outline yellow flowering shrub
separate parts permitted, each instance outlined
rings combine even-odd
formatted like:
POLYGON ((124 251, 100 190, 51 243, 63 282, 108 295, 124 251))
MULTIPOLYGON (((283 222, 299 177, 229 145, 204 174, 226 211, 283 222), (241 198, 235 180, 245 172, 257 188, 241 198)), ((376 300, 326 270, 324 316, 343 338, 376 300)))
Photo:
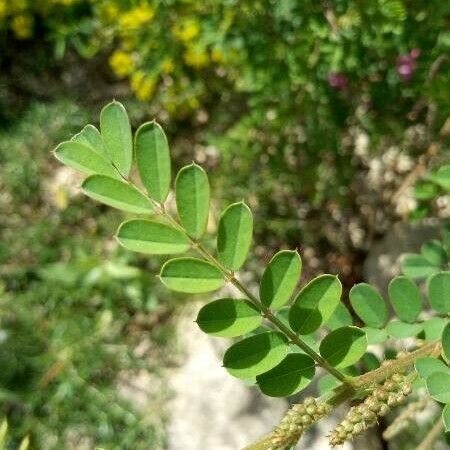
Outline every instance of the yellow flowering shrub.
POLYGON ((27 39, 31 37, 33 33, 33 17, 27 14, 19 14, 12 17, 11 24, 11 28, 15 36, 19 39, 27 39))
POLYGON ((133 59, 130 54, 120 50, 115 50, 117 51, 113 52, 109 59, 109 63, 113 71, 118 77, 122 78, 130 74, 133 70, 134 65, 133 64, 133 59))

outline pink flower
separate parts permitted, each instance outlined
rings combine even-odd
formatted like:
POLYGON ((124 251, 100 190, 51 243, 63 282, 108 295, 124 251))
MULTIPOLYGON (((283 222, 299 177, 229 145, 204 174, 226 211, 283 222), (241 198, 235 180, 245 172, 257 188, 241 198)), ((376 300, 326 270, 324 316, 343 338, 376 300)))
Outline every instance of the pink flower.
POLYGON ((329 86, 333 88, 338 90, 342 90, 346 88, 348 84, 348 80, 347 76, 343 73, 337 72, 332 72, 328 74, 327 78, 329 86))
POLYGON ((396 66, 397 72, 405 83, 407 83, 411 81, 413 74, 417 68, 417 60, 420 54, 420 49, 414 47, 409 53, 397 56, 396 66))

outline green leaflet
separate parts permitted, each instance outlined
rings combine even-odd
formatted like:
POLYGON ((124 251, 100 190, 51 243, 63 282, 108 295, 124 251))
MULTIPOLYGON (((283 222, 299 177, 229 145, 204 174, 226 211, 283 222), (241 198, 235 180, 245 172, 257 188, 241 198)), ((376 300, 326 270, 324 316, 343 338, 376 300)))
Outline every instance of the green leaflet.
POLYGON ((247 300, 241 299, 223 298, 211 302, 202 307, 197 316, 197 323, 202 331, 215 336, 226 337, 236 337, 251 332, 260 326, 262 322, 262 317, 260 311, 247 300))
POLYGON ((185 257, 169 260, 163 265, 161 270, 160 277, 163 283, 171 290, 187 293, 204 293, 216 290, 223 286, 225 281, 221 272, 213 265, 208 262, 194 258, 185 257))
POLYGON ((405 276, 400 276, 393 279, 389 284, 388 290, 391 303, 396 314, 400 319, 406 322, 414 322, 421 311, 422 307, 422 302, 420 292, 416 284, 409 278, 405 276))
POLYGON ((419 334, 423 330, 423 326, 418 323, 408 323, 396 320, 387 323, 386 330, 389 335, 390 336, 398 339, 402 339, 415 336, 419 334))
POLYGON ((426 258, 421 255, 415 254, 405 254, 402 258, 401 264, 402 268, 402 272, 407 276, 414 278, 425 278, 439 271, 439 267, 429 262, 426 258))
POLYGON ((238 378, 249 379, 268 371, 281 362, 288 352, 288 340, 282 333, 270 331, 257 334, 246 338, 234 344, 225 352, 223 360, 224 366, 230 374, 238 378))
POLYGON ((449 432, 450 430, 450 404, 447 404, 444 408, 442 412, 442 418, 446 432, 449 432))
POLYGON ((117 238, 120 244, 126 248, 133 251, 150 254, 171 254, 182 253, 186 251, 190 248, 190 241, 182 232, 166 224, 142 219, 134 219, 122 223, 117 232, 117 238))
POLYGON ((344 326, 348 326, 352 325, 353 321, 351 314, 343 303, 339 303, 336 309, 329 319, 326 323, 326 326, 331 330, 333 330, 344 326))
POLYGON ((440 360, 436 358, 430 357, 424 357, 416 360, 414 365, 416 370, 420 377, 426 380, 430 375, 436 372, 449 372, 450 374, 450 369, 440 360))
POLYGON ((217 243, 218 258, 228 269, 237 270, 244 264, 252 241, 253 225, 253 219, 251 211, 245 203, 241 202, 230 205, 227 207, 220 218, 218 230, 217 243))
POLYGON ((168 141, 164 132, 160 125, 153 121, 142 124, 138 129, 135 136, 135 148, 137 165, 140 177, 149 194, 157 201, 161 203, 165 201, 169 191, 171 179, 171 165, 168 141))
POLYGON ((102 174, 112 177, 119 178, 119 175, 110 162, 103 156, 90 147, 81 142, 73 141, 66 141, 57 146, 54 152, 56 158, 64 164, 72 168, 88 175, 97 174, 102 174))
POLYGON ((376 289, 367 283, 360 283, 352 287, 349 294, 351 304, 355 312, 364 322, 367 326, 375 328, 381 328, 386 322, 388 314, 386 305, 383 299, 376 289))
POLYGON ((436 340, 440 338, 445 327, 448 322, 448 319, 439 317, 433 317, 428 319, 423 322, 423 327, 426 341, 431 342, 436 340))
POLYGON ((176 178, 175 185, 176 200, 178 215, 182 224, 191 237, 195 239, 200 239, 203 235, 207 226, 209 213, 210 189, 208 178, 206 172, 199 166, 193 163, 184 167, 180 170, 176 178))
POLYGON ((338 278, 332 275, 325 274, 315 278, 308 283, 299 293, 289 311, 289 322, 292 329, 299 334, 308 334, 316 330, 330 318, 339 303, 342 291, 342 286, 338 278))
POLYGON ((436 174, 432 177, 433 181, 440 185, 441 187, 447 191, 450 191, 450 165, 446 165, 439 168, 436 174))
POLYGON ((279 364, 270 370, 256 377, 257 382, 262 392, 268 396, 277 397, 286 397, 299 392, 307 386, 313 378, 315 373, 315 361, 310 357, 304 354, 298 353, 293 353, 287 355, 279 364))
POLYGON ((128 177, 132 165, 133 149, 131 128, 127 113, 123 105, 117 101, 113 101, 103 108, 100 115, 100 128, 103 141, 106 151, 111 160, 118 170, 124 177, 128 177))
POLYGON ((450 382, 450 370, 445 372, 434 372, 426 378, 426 383, 427 389, 431 397, 437 401, 443 403, 450 403, 450 388, 449 390, 450 382))
POLYGON ((103 140, 100 133, 96 127, 92 125, 88 124, 77 134, 72 137, 71 141, 74 141, 90 147, 95 151, 104 157, 110 162, 109 156, 104 146, 103 140))
POLYGON ((153 209, 147 198, 136 189, 130 185, 126 183, 110 177, 102 175, 92 175, 85 180, 82 185, 83 192, 88 196, 102 203, 127 212, 139 214, 148 214, 153 212, 153 209))
POLYGON ((442 340, 443 354, 445 358, 449 363, 450 361, 450 323, 447 323, 447 324, 443 331, 442 336, 442 340))
POLYGON ((281 307, 288 302, 291 296, 294 291, 300 277, 302 264, 301 258, 297 251, 283 250, 274 255, 265 270, 261 281, 260 292, 260 297, 263 304, 270 308, 277 309, 281 307))
POLYGON ((379 344, 384 342, 388 339, 388 335, 386 329, 384 328, 380 329, 368 327, 364 327, 363 330, 366 333, 368 344, 371 345, 379 344))
POLYGON ((364 354, 367 348, 367 339, 363 330, 353 326, 348 326, 346 327, 339 328, 329 333, 322 341, 319 348, 321 356, 334 367, 341 368, 347 367, 357 362, 364 354))
POLYGON ((437 240, 432 240, 425 243, 421 246, 421 252, 422 256, 426 259, 432 264, 436 266, 440 266, 446 264, 448 261, 448 255, 441 242, 437 240))
POLYGON ((450 312, 450 271, 448 272, 440 272, 434 275, 429 279, 427 284, 428 294, 430 304, 437 312, 446 314, 450 312))

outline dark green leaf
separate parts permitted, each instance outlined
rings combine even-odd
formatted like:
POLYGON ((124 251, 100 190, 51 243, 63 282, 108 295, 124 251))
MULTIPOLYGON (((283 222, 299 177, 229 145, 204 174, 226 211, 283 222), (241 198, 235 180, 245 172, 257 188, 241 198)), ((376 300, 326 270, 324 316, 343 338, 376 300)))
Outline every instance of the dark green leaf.
POLYGON ((448 371, 446 372, 434 372, 426 379, 426 383, 427 389, 431 397, 437 401, 443 403, 450 403, 450 391, 449 387, 450 385, 450 372, 448 371))
POLYGON ((430 263, 434 265, 439 266, 446 264, 448 260, 448 255, 441 242, 437 240, 432 240, 423 244, 421 248, 421 253, 423 257, 427 259, 430 263))
POLYGON ((422 308, 422 304, 420 292, 416 284, 409 278, 405 276, 400 276, 395 278, 390 282, 388 290, 391 303, 395 312, 400 319, 406 322, 414 322, 422 308))
POLYGON ((115 166, 124 177, 128 177, 132 163, 133 151, 131 127, 126 110, 121 103, 114 101, 104 107, 101 112, 100 119, 100 127, 102 137, 106 151, 115 166))
POLYGON ((135 148, 137 165, 140 177, 149 194, 158 202, 163 203, 166 199, 170 188, 171 176, 171 165, 168 141, 164 132, 160 125, 153 121, 145 123, 138 128, 135 137, 135 148))
POLYGON ((450 370, 441 360, 431 357, 425 357, 419 359, 415 361, 415 368, 417 372, 421 378, 426 379, 432 374, 436 372, 449 372, 450 374, 450 370))
POLYGON ((367 348, 367 339, 364 331, 356 327, 350 326, 339 328, 329 333, 322 341, 319 348, 320 353, 324 359, 328 361, 333 366, 339 368, 347 367, 358 361, 364 354, 367 348))
POLYGON ((394 320, 389 323, 386 328, 388 334, 392 337, 399 339, 415 336, 420 333, 423 329, 422 325, 417 323, 408 323, 394 320))
POLYGON ((173 254, 185 252, 190 248, 190 240, 180 231, 166 224, 142 219, 134 219, 122 223, 118 230, 117 237, 120 244, 126 248, 133 251, 150 254, 173 254))
POLYGON ((225 353, 223 361, 224 366, 230 374, 239 378, 248 379, 266 372, 274 367, 282 361, 288 352, 288 340, 282 333, 269 331, 251 336, 231 346, 225 353))
POLYGON ((182 168, 177 175, 175 185, 177 209, 181 223, 187 231, 189 235, 196 239, 200 239, 204 234, 208 222, 210 195, 210 188, 208 178, 206 172, 199 166, 194 163, 182 168))
POLYGON ((443 354, 446 360, 450 362, 450 323, 447 323, 447 324, 443 331, 442 336, 442 340, 443 354))
POLYGON ((339 303, 342 291, 342 286, 338 278, 332 275, 322 275, 310 281, 299 293, 289 311, 289 322, 292 329, 299 334, 309 334, 316 330, 330 318, 339 303))
POLYGON ((310 383, 314 376, 315 372, 315 363, 313 359, 305 354, 296 353, 286 355, 283 361, 269 371, 257 376, 257 382, 262 392, 268 396, 277 397, 284 397, 292 395, 302 390, 310 383))
POLYGON ((261 281, 260 292, 260 297, 263 304, 274 309, 280 308, 288 302, 296 286, 301 273, 302 262, 299 254, 295 251, 284 250, 277 253, 271 260, 265 270, 261 281))
POLYGON ((202 307, 198 314, 197 323, 203 332, 216 336, 227 337, 233 337, 242 335, 251 332, 260 326, 262 322, 262 317, 260 311, 247 300, 238 300, 230 298, 224 298, 213 301, 202 307))
POLYGON ((253 219, 251 211, 245 203, 241 202, 230 205, 226 208, 221 217, 219 222, 217 242, 218 258, 228 269, 237 270, 244 264, 252 241, 253 225, 253 219))
POLYGON ((141 214, 148 214, 153 212, 152 206, 147 198, 132 186, 126 183, 110 177, 102 175, 92 175, 85 180, 82 185, 82 189, 86 195, 100 202, 118 209, 132 213, 141 214))
POLYGON ((355 312, 364 322, 367 326, 375 328, 381 328, 385 323, 387 319, 387 308, 384 300, 376 289, 372 286, 366 283, 361 283, 352 287, 350 291, 350 302, 355 312))
POLYGON ((168 260, 162 267, 160 275, 162 282, 170 289, 181 292, 190 293, 203 293, 216 290, 223 286, 225 280, 220 270, 208 262, 189 257, 168 260))
POLYGON ((333 330, 344 326, 348 326, 352 325, 353 321, 350 313, 346 307, 343 303, 339 303, 336 309, 330 318, 325 325, 331 330, 333 330))
POLYGON ((425 278, 439 271, 439 267, 435 265, 430 263, 426 258, 421 255, 415 254, 405 254, 402 258, 401 264, 402 268, 402 272, 407 276, 414 278, 425 278))
POLYGON ((372 371, 380 367, 380 362, 376 356, 376 355, 370 352, 366 352, 362 358, 362 361, 367 371, 372 371))
POLYGON ((450 272, 441 272, 434 275, 429 279, 427 284, 429 301, 433 309, 435 309, 437 312, 445 314, 450 313, 450 272))
POLYGON ((62 143, 56 148, 54 153, 57 159, 66 165, 74 169, 89 175, 96 174, 102 174, 118 178, 119 175, 110 162, 104 157, 88 146, 76 141, 68 141, 62 143))

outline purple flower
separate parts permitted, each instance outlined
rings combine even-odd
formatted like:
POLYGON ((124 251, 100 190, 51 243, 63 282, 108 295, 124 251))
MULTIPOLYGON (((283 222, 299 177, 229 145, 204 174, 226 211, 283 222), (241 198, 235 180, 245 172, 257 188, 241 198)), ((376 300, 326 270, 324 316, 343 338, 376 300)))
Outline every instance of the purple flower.
POLYGON ((417 68, 417 60, 420 54, 420 49, 414 47, 409 53, 400 55, 397 57, 396 66, 397 72, 405 83, 407 83, 411 81, 413 74, 417 68))
POLYGON ((332 72, 328 74, 327 78, 329 86, 333 88, 338 90, 342 90, 346 88, 348 84, 348 80, 347 76, 343 73, 337 72, 332 72))

